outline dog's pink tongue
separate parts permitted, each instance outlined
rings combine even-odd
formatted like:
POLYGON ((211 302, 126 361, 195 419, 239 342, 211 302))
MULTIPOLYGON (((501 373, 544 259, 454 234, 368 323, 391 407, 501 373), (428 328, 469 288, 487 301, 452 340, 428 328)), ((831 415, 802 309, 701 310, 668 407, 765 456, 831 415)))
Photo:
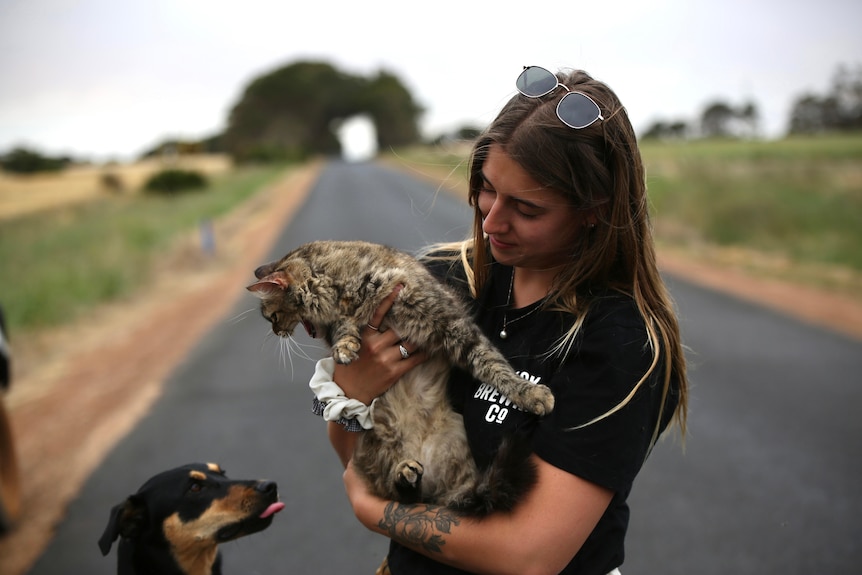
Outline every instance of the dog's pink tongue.
POLYGON ((285 508, 285 504, 281 502, 277 502, 272 504, 265 510, 263 512, 260 516, 261 519, 264 519, 273 515, 279 512, 285 508))

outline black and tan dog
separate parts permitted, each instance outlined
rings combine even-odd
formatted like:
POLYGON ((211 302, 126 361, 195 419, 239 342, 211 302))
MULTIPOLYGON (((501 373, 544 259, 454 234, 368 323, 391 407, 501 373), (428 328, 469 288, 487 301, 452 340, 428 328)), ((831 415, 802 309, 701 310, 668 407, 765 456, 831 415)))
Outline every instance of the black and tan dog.
POLYGON ((284 504, 278 501, 277 484, 271 481, 253 480, 229 480, 218 465, 210 463, 187 465, 163 472, 149 479, 137 492, 112 509, 107 526, 98 543, 103 555, 108 554, 114 541, 120 536, 118 548, 118 572, 122 575, 221 575, 221 558, 217 548, 218 544, 266 529, 271 524, 274 514, 284 509, 284 504))

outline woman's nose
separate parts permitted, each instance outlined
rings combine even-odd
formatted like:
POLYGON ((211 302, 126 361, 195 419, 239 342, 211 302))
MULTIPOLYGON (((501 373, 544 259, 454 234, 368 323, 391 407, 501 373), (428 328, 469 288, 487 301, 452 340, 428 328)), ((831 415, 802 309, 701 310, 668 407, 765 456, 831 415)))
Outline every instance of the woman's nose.
POLYGON ((508 224, 502 209, 496 201, 494 203, 485 215, 483 219, 483 231, 487 234, 499 234, 505 232, 508 224))

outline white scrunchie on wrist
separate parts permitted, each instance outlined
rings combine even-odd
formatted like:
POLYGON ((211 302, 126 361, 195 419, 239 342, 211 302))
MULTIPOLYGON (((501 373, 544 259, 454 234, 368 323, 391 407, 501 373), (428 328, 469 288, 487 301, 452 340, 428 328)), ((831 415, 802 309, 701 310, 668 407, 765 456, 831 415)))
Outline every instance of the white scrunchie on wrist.
POLYGON ((324 420, 336 422, 342 419, 348 419, 355 418, 364 429, 373 429, 372 409, 374 402, 369 406, 357 400, 348 398, 340 387, 333 381, 335 364, 333 357, 328 357, 319 360, 316 365, 314 374, 309 382, 309 386, 319 401, 325 405, 323 414, 324 420))

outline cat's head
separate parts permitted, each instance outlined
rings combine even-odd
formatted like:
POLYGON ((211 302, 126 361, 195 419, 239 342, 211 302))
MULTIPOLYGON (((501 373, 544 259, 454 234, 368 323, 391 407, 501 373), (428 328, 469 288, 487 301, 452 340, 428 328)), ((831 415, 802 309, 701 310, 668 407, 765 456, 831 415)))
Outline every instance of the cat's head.
POLYGON ((289 337, 298 324, 302 324, 311 337, 318 337, 319 328, 326 322, 325 316, 329 298, 323 281, 314 274, 309 266, 301 259, 288 256, 281 260, 261 266, 254 271, 258 281, 246 288, 261 299, 261 314, 271 323, 273 332, 280 337, 289 337))

